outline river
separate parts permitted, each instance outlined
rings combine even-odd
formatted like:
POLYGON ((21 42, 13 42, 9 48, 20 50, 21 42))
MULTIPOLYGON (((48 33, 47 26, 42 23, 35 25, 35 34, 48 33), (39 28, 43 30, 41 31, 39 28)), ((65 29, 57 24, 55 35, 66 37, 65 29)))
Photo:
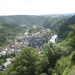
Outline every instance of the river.
POLYGON ((49 41, 53 42, 51 43, 56 43, 55 38, 56 40, 57 36, 58 35, 54 34, 49 41))

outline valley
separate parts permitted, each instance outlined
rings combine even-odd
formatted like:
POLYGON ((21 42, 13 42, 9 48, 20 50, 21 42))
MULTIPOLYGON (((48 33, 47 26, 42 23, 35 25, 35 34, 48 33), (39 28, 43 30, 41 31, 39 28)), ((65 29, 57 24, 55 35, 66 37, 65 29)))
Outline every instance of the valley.
POLYGON ((3 75, 68 75, 73 72, 74 75, 75 71, 74 69, 75 65, 75 40, 74 42, 75 36, 75 26, 74 19, 75 21, 75 16, 68 15, 46 15, 39 16, 29 15, 17 15, 15 16, 0 16, 0 74, 3 75))

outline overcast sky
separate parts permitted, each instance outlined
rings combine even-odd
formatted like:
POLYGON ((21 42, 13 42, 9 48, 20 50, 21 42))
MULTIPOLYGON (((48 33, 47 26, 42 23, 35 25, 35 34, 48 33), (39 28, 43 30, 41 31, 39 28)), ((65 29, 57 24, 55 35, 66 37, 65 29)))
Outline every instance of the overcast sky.
POLYGON ((75 13, 75 0, 0 0, 0 15, 36 15, 51 14, 58 14, 71 13, 75 13))

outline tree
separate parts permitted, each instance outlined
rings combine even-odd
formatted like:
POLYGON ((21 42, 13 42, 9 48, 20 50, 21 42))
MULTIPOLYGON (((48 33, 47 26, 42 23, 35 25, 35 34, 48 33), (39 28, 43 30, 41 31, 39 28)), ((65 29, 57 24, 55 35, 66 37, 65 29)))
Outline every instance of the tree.
POLYGON ((75 48, 75 24, 70 26, 71 30, 69 33, 67 38, 69 42, 70 46, 73 46, 71 47, 75 48))
POLYGON ((21 51, 14 60, 14 62, 13 60, 10 66, 7 70, 7 71, 6 73, 5 71, 6 75, 35 75, 36 67, 36 63, 37 55, 34 49, 30 47, 26 47, 28 48, 23 48, 21 51))
POLYGON ((75 50, 71 55, 71 62, 74 63, 75 63, 75 50))
POLYGON ((61 53, 61 49, 60 48, 55 46, 53 43, 48 43, 50 44, 46 44, 43 49, 43 53, 48 57, 49 62, 49 66, 53 68, 54 67, 56 62, 59 57, 60 59, 61 53))
MULTIPOLYGON (((38 59, 36 63, 36 75, 38 75, 42 73, 46 73, 47 73, 47 69, 49 64, 48 57, 44 54, 39 54, 38 57, 38 59)), ((42 75, 43 75, 44 74, 42 74, 42 75)))
POLYGON ((47 67, 46 68, 45 74, 46 73, 49 75, 53 75, 54 72, 55 74, 54 69, 54 68, 58 59, 61 57, 61 51, 62 53, 60 46, 57 45, 56 47, 56 45, 52 43, 49 43, 44 45, 42 53, 46 55, 48 59, 49 63, 47 67))
POLYGON ((62 75, 65 70, 68 66, 70 62, 69 61, 69 57, 68 56, 66 57, 61 57, 61 59, 57 61, 55 68, 55 70, 57 74, 58 75, 62 75))

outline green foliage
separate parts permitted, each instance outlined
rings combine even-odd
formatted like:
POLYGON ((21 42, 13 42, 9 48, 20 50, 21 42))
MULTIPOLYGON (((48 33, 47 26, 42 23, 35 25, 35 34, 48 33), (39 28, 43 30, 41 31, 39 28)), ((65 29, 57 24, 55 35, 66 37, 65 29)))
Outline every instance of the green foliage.
POLYGON ((15 35, 18 34, 18 33, 23 31, 23 27, 22 29, 21 27, 17 25, 12 23, 13 24, 9 23, 4 23, 0 24, 0 47, 4 46, 8 44, 8 43, 7 39, 10 35, 12 39, 10 40, 13 40, 15 35))
POLYGON ((48 58, 47 56, 43 54, 39 54, 38 59, 36 62, 36 74, 40 75, 38 74, 45 72, 46 74, 49 63, 48 58))
POLYGON ((6 75, 15 75, 13 74, 18 75, 35 75, 36 65, 35 67, 36 63, 37 54, 36 54, 34 49, 32 48, 23 48, 22 50, 17 56, 14 60, 15 61, 12 61, 10 68, 9 68, 5 71, 6 75), (6 73, 6 71, 7 71, 7 72, 6 73), (10 73, 10 71, 11 71, 11 72, 10 73))
POLYGON ((55 68, 57 74, 60 75, 63 73, 66 68, 66 66, 67 68, 70 63, 69 61, 69 57, 62 57, 61 59, 57 61, 55 68))
POLYGON ((5 35, 1 34, 0 37, 0 47, 3 46, 4 46, 9 43, 7 41, 5 35))
POLYGON ((58 32, 59 31, 59 27, 66 21, 66 18, 65 17, 61 17, 53 18, 50 17, 50 18, 44 21, 44 25, 42 25, 46 28, 49 28, 53 30, 58 32))
POLYGON ((70 67, 67 67, 63 70, 65 71, 61 74, 64 75, 68 75, 70 71, 69 68, 70 67))
MULTIPOLYGON (((70 62, 70 57, 68 56, 64 57, 66 56, 62 56, 61 58, 62 52, 62 51, 60 47, 60 46, 52 44, 53 43, 48 43, 50 44, 47 44, 44 46, 43 51, 39 54, 36 53, 34 49, 29 47, 25 48, 23 48, 19 54, 17 56, 12 62, 9 68, 8 68, 1 74, 4 75, 64 75, 68 74, 69 70, 69 67, 71 63, 70 62)), ((72 52, 71 59, 71 61, 73 56, 74 58, 74 55, 72 52)))
POLYGON ((58 37, 61 38, 66 38, 68 34, 71 29, 70 29, 69 25, 73 26, 74 23, 75 25, 75 16, 74 16, 70 18, 65 21, 59 28, 58 37))
POLYGON ((74 61, 75 57, 75 51, 73 51, 70 56, 65 57, 64 56, 62 60, 60 59, 56 64, 57 66, 57 64, 60 60, 60 65, 58 65, 58 68, 56 67, 57 72, 58 70, 57 74, 60 75, 60 74, 63 75, 74 75, 75 73, 75 59, 74 61), (59 67, 59 71, 58 69, 59 67), (63 59, 64 59, 64 60, 63 61, 63 59), (60 68, 61 68, 61 69, 60 70, 60 68))
POLYGON ((61 47, 62 54, 62 58, 59 58, 61 59, 57 61, 55 68, 56 71, 54 72, 58 75, 70 75, 70 74, 74 75, 75 73, 75 50, 74 52, 75 46, 75 40, 74 42, 75 38, 75 25, 70 25, 71 29, 71 30, 68 35, 66 39, 60 43, 59 44, 60 48, 61 47))
POLYGON ((74 25, 69 27, 71 27, 71 30, 68 35, 67 39, 69 39, 69 45, 73 47, 74 49, 75 47, 75 23, 74 25))
POLYGON ((49 63, 50 65, 48 66, 53 68, 54 67, 57 60, 58 59, 61 57, 61 49, 53 44, 51 43, 47 44, 46 44, 43 49, 43 53, 48 57, 49 63))
POLYGON ((53 72, 54 74, 54 70, 53 69, 55 64, 57 60, 58 58, 59 60, 60 54, 59 50, 60 51, 59 49, 61 49, 57 47, 53 44, 51 43, 46 45, 45 45, 43 49, 43 50, 44 51, 39 54, 36 53, 34 49, 30 47, 24 48, 18 53, 20 54, 17 54, 17 56, 12 62, 9 68, 8 68, 4 71, 2 75, 4 74, 7 75, 52 75, 53 72))
POLYGON ((38 27, 36 28, 30 27, 29 32, 30 33, 38 33, 36 32, 40 31, 42 30, 38 27))
POLYGON ((75 63, 75 50, 71 55, 71 62, 74 63, 75 63))
POLYGON ((42 16, 38 16, 30 15, 17 15, 13 16, 0 16, 0 22, 3 23, 9 23, 13 24, 11 23, 19 24, 32 25, 39 25, 39 26, 43 24, 43 23, 46 18, 47 17, 42 16))
POLYGON ((11 58, 15 57, 15 54, 13 53, 5 55, 1 55, 0 60, 0 65, 3 65, 6 60, 6 58, 11 58))
POLYGON ((46 73, 42 73, 39 75, 48 75, 46 73))
POLYGON ((48 44, 49 45, 46 44, 43 49, 43 53, 48 57, 49 63, 51 63, 50 65, 52 66, 53 63, 52 62, 54 61, 53 56, 54 58, 54 48, 52 43, 48 44))

